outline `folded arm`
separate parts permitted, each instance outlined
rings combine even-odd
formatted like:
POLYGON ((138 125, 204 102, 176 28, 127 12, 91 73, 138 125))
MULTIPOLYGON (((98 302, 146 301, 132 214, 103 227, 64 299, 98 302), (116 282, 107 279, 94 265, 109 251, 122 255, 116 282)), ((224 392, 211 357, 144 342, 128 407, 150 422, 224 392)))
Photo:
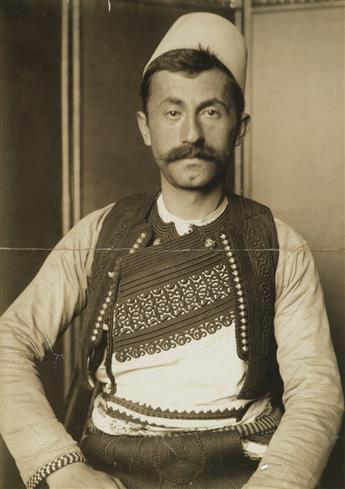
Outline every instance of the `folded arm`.
POLYGON ((84 219, 65 236, 49 255, 35 278, 1 318, 1 433, 19 468, 22 477, 25 482, 45 464, 68 453, 80 453, 76 442, 71 438, 57 419, 47 400, 36 369, 36 362, 42 360, 46 352, 52 348, 58 335, 63 332, 75 316, 81 312, 86 303, 87 281, 91 271, 94 249, 103 220, 110 206, 90 215, 84 219))
POLYGON ((277 292, 275 326, 275 334, 278 346, 277 356, 281 375, 284 382, 284 394, 283 399, 286 411, 276 432, 271 441, 258 469, 247 484, 244 489, 314 489, 318 483, 338 434, 343 410, 343 399, 337 364, 330 336, 329 327, 320 283, 311 253, 304 241, 289 228, 278 223, 278 237, 280 227, 280 258, 276 276, 277 292))

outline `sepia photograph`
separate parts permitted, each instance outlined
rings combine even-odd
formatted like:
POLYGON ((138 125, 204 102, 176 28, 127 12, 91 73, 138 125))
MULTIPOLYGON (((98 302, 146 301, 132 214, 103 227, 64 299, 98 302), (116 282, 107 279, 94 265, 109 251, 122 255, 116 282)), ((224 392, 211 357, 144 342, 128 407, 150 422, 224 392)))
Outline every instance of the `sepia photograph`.
POLYGON ((345 360, 345 0, 1 0, 0 11, 0 489, 345 489, 345 429, 343 424, 345 360))

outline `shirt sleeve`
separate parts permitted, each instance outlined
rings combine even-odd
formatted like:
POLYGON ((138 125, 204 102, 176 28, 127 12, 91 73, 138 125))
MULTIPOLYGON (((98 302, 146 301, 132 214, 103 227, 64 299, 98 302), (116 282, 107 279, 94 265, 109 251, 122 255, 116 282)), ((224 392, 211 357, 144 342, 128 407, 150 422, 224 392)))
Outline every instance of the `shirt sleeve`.
POLYGON ((282 221, 276 220, 280 250, 280 254, 276 276, 276 294, 275 335, 278 346, 277 355, 280 371, 284 384, 283 401, 286 409, 281 421, 257 470, 243 489, 314 489, 318 483, 338 434, 343 408, 343 399, 337 363, 332 345, 327 317, 320 283, 311 252, 303 239, 282 221))
POLYGON ((28 480, 41 466, 68 452, 79 450, 76 443, 67 433, 62 424, 58 422, 45 396, 43 387, 38 377, 35 365, 55 343, 57 337, 82 310, 86 304, 87 282, 91 272, 94 250, 103 221, 112 205, 94 212, 80 221, 57 245, 48 256, 35 278, 4 314, 1 319, 1 342, 0 346, 1 366, 1 432, 6 443, 17 464, 24 481, 28 480))

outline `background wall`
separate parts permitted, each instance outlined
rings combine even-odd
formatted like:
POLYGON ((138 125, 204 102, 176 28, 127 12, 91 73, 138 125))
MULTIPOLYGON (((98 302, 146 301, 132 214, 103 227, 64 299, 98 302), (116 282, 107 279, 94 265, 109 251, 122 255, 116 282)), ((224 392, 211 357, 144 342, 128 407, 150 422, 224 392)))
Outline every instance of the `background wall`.
MULTIPOLYGON (((344 102, 344 10, 340 8, 324 8, 320 9, 293 10, 253 14, 253 73, 252 148, 250 196, 269 205, 276 216, 287 222, 308 241, 316 260, 324 290, 334 344, 340 367, 344 373, 345 346, 344 341, 344 102)), ((331 459, 324 478, 323 489, 340 489, 345 487, 344 468, 344 431, 331 459)))
MULTIPOLYGON (((0 224, 0 312, 4 311, 7 307, 32 279, 52 246, 56 243, 61 234, 60 160, 61 156, 60 121, 60 1, 34 0, 1 0, 0 7, 1 32, 0 36, 1 64, 0 90, 1 102, 0 118, 1 124, 0 224)), ((57 413, 61 410, 62 386, 61 365, 56 365, 51 357, 47 357, 39 367, 48 397, 57 413)), ((15 489, 23 487, 14 463, 2 441, 0 441, 0 487, 4 489, 15 489)))

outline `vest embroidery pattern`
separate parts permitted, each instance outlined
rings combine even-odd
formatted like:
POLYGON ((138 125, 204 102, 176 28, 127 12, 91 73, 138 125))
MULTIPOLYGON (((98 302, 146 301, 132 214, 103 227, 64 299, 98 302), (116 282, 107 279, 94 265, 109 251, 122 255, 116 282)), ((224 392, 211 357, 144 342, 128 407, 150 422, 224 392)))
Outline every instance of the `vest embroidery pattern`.
POLYGON ((182 346, 191 341, 201 339, 209 334, 213 334, 223 327, 234 325, 235 317, 233 310, 235 299, 234 289, 231 277, 231 269, 225 258, 224 253, 205 251, 197 231, 191 237, 180 238, 162 245, 137 251, 135 255, 128 256, 122 262, 121 276, 119 288, 111 319, 115 358, 121 362, 147 354, 153 354, 182 346))
POLYGON ((273 331, 275 288, 274 279, 279 247, 272 215, 268 209, 260 204, 233 195, 229 197, 230 204, 220 217, 208 225, 193 229, 190 234, 178 238, 170 226, 158 221, 153 196, 146 195, 125 199, 116 204, 105 221, 99 240, 100 248, 107 252, 95 254, 91 283, 90 300, 86 313, 88 327, 82 350, 83 362, 89 357, 91 373, 95 371, 103 357, 97 352, 107 337, 107 350, 108 374, 111 379, 110 359, 114 352, 117 361, 124 362, 145 355, 151 355, 181 346, 191 341, 199 340, 225 327, 235 327, 238 356, 249 363, 246 380, 239 398, 250 399, 260 396, 271 389, 272 379, 279 376, 275 358, 275 343, 273 331))

